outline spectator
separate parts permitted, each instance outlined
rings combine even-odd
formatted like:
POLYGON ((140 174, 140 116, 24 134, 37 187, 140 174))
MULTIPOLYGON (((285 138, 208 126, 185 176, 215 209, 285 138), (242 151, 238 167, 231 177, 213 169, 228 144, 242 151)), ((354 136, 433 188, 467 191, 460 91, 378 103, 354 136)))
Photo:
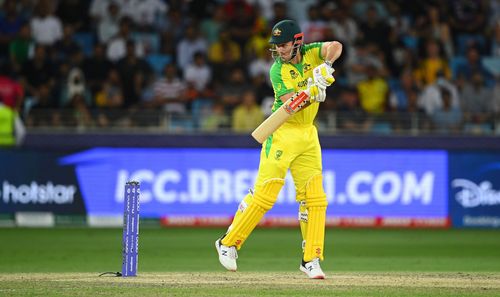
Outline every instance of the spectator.
MULTIPOLYGON (((282 20, 289 18, 288 15, 288 6, 287 6, 290 1, 284 2, 286 1, 275 1, 272 8, 273 12, 272 13, 273 17, 272 18, 269 22, 271 24, 275 24, 282 20)), ((302 3, 307 2, 304 0, 298 0, 302 3)))
POLYGON ((173 113, 183 115, 187 114, 186 83, 179 77, 177 68, 175 64, 169 64, 165 66, 164 73, 164 77, 157 80, 153 85, 154 95, 154 99, 151 106, 162 107, 167 112, 172 114, 173 113))
POLYGON ((261 109, 256 102, 255 93, 250 90, 246 90, 242 95, 242 102, 237 106, 233 112, 232 117, 232 128, 234 132, 242 133, 249 132, 253 131, 256 127, 262 123, 264 116, 261 109))
POLYGON ((95 97, 95 104, 98 109, 97 120, 97 124, 102 127, 108 126, 120 117, 121 111, 118 110, 123 107, 124 100, 121 85, 119 73, 114 69, 110 69, 105 80, 102 83, 102 87, 97 93, 95 97))
POLYGON ((207 65, 205 56, 202 52, 198 52, 194 54, 194 62, 187 67, 184 71, 184 78, 187 83, 193 86, 197 93, 201 95, 207 93, 207 89, 208 89, 212 80, 212 75, 211 68, 207 65))
POLYGON ((80 69, 75 67, 70 70, 64 84, 60 100, 61 107, 68 110, 72 115, 72 121, 79 126, 82 125, 86 126, 90 125, 92 121, 89 109, 91 105, 91 95, 89 90, 86 85, 83 73, 80 69))
POLYGON ((23 66, 21 72, 21 83, 28 97, 32 97, 36 101, 39 99, 44 102, 40 102, 40 106, 51 107, 56 107, 58 104, 54 100, 52 96, 54 93, 55 77, 55 73, 47 57, 46 48, 41 45, 37 45, 35 49, 33 59, 28 60, 23 66))
POLYGON ((326 22, 320 18, 320 8, 316 3, 308 7, 308 19, 302 23, 301 22, 300 29, 301 27, 305 37, 304 43, 318 42, 321 41, 326 40, 327 32, 329 29, 326 22))
POLYGON ((24 95, 24 91, 21 85, 10 77, 10 69, 5 65, 3 65, 0 74, 0 103, 10 108, 11 110, 19 112, 21 107, 23 103, 24 95))
MULTIPOLYGON (((266 75, 262 73, 254 76, 250 79, 252 79, 252 90, 254 91, 256 98, 257 104, 262 106, 264 99, 271 97, 274 102, 274 92, 272 88, 269 83, 269 81, 266 75)), ((270 107, 269 111, 272 109, 270 107)))
POLYGON ((10 146, 19 145, 23 142, 25 134, 25 129, 23 124, 16 110, 0 102, 0 148, 6 146, 10 146))
POLYGON ((428 129, 429 127, 428 119, 426 115, 424 110, 418 105, 418 92, 410 92, 407 96, 407 107, 403 110, 399 110, 397 114, 392 117, 394 121, 393 124, 393 128, 397 131, 406 131, 411 130, 412 132, 420 130, 428 129))
POLYGON ((361 22, 366 21, 370 18, 369 14, 373 12, 369 12, 371 9, 378 16, 382 19, 388 19, 389 15, 384 3, 380 1, 374 0, 358 0, 351 4, 351 12, 355 18, 361 20, 361 22))
POLYGON ((16 73, 20 72, 23 64, 30 58, 33 56, 34 52, 35 46, 34 42, 31 37, 31 30, 29 25, 30 24, 26 23, 22 25, 18 35, 9 45, 10 60, 13 68, 16 73))
POLYGON ((160 0, 143 0, 138 2, 136 0, 131 16, 135 23, 139 28, 147 31, 153 29, 157 23, 159 18, 168 11, 168 5, 164 1, 160 0))
POLYGON ((246 91, 251 88, 251 84, 247 80, 244 73, 243 69, 239 67, 234 67, 230 72, 226 79, 227 83, 220 86, 219 90, 219 95, 223 104, 224 104, 226 112, 231 113, 241 102, 241 95, 246 91))
POLYGON ((212 44, 209 49, 208 56, 210 63, 214 65, 214 69, 217 76, 220 77, 230 69, 236 65, 240 60, 242 55, 241 50, 238 44, 231 39, 230 31, 223 29, 220 33, 219 40, 212 44))
POLYGON ((332 8, 332 5, 328 5, 328 10, 334 10, 332 13, 336 17, 329 19, 328 25, 334 36, 347 48, 353 46, 358 37, 358 33, 359 31, 357 23, 351 18, 346 10, 342 8, 339 8, 335 10, 332 8))
POLYGON ((485 122, 490 119, 490 114, 493 108, 492 101, 493 96, 492 89, 486 87, 483 82, 483 77, 481 72, 477 71, 472 74, 470 80, 466 80, 465 86, 462 90, 460 98, 461 98, 461 106, 464 113, 464 120, 467 122, 471 122, 475 124, 480 124, 485 122))
POLYGON ((448 21, 451 25, 452 33, 455 38, 455 42, 457 45, 457 55, 464 55, 467 47, 472 43, 480 44, 479 45, 483 51, 485 44, 484 35, 487 23, 487 6, 486 1, 453 0, 452 0, 447 2, 449 6, 446 10, 450 12, 449 19, 448 21))
POLYGON ((419 27, 420 36, 423 41, 427 38, 432 38, 440 41, 443 46, 447 59, 451 59, 454 54, 454 47, 450 28, 448 23, 444 21, 438 6, 430 5, 427 8, 426 15, 420 19, 420 24, 416 23, 419 27))
POLYGON ((446 88, 440 86, 439 91, 441 100, 441 104, 431 115, 431 120, 435 129, 439 132, 445 132, 443 133, 453 132, 457 132, 460 126, 462 119, 462 114, 460 109, 458 105, 453 106, 452 101, 451 92, 446 88))
POLYGON ((147 82, 152 74, 152 70, 149 64, 143 59, 137 56, 135 43, 132 41, 126 41, 126 56, 117 62, 116 67, 120 75, 120 79, 122 83, 122 88, 124 96, 124 107, 128 108, 134 106, 138 103, 143 90, 136 84, 136 75, 143 75, 143 76, 147 82))
POLYGON ((175 48, 184 37, 185 39, 185 32, 187 31, 188 21, 183 15, 179 9, 173 8, 168 10, 165 16, 159 22, 157 26, 158 29, 161 33, 163 39, 172 40, 172 47, 175 48))
POLYGON ((446 79, 451 79, 451 68, 450 70, 447 60, 443 56, 439 41, 433 39, 429 39, 425 44, 425 57, 421 61, 419 66, 415 72, 416 78, 419 86, 425 86, 433 84, 436 82, 439 73, 445 76, 446 79))
MULTIPOLYGON (((391 31, 389 26, 385 20, 388 18, 381 17, 376 7, 370 4, 366 11, 366 17, 364 21, 362 21, 359 27, 360 29, 360 34, 362 35, 362 39, 368 43, 375 44, 383 54, 386 65, 391 66, 393 58, 392 57, 391 45, 389 39, 390 33, 391 31)), ((381 6, 384 4, 380 4, 381 6)))
POLYGON ((105 9, 107 13, 103 13, 99 18, 97 22, 97 35, 100 42, 104 44, 108 43, 111 39, 119 33, 121 16, 120 13, 120 9, 117 3, 113 1, 110 1, 105 9))
POLYGON ((389 103, 391 110, 398 111, 408 111, 410 102, 410 97, 414 98, 418 95, 418 90, 412 74, 409 70, 402 72, 399 82, 394 88, 392 88, 390 96, 389 103))
POLYGON ((201 130, 205 132, 215 132, 223 130, 221 129, 226 129, 230 127, 230 123, 229 118, 225 112, 225 109, 223 104, 219 102, 215 102, 212 107, 212 109, 210 113, 202 118, 201 123, 201 130))
POLYGON ((387 73, 386 68, 382 58, 377 53, 376 47, 374 45, 368 44, 362 41, 358 41, 355 46, 348 49, 348 57, 346 62, 347 74, 348 82, 349 86, 354 86, 367 78, 367 69, 369 66, 373 66, 377 69, 380 74, 384 76, 387 73))
POLYGON ((37 4, 35 11, 36 11, 35 16, 31 20, 31 29, 34 40, 39 44, 47 46, 51 46, 57 41, 61 39, 63 35, 63 29, 62 24, 59 18, 53 14, 51 6, 51 2, 47 1, 39 1, 37 4))
POLYGON ((250 38, 255 20, 255 12, 253 6, 244 0, 228 0, 224 6, 227 19, 228 28, 230 31, 232 38, 240 47, 240 49, 243 49, 246 42, 250 38))
POLYGON ((87 79, 87 84, 93 95, 102 89, 102 84, 108 79, 112 66, 111 62, 106 58, 105 53, 105 46, 99 43, 94 44, 93 54, 91 56, 86 58, 83 64, 83 68, 84 74, 87 79))
POLYGON ((358 83, 357 88, 359 95, 361 105, 364 111, 365 111, 369 114, 376 115, 381 115, 386 109, 388 105, 388 86, 385 80, 381 78, 376 67, 372 65, 367 67, 367 79, 358 83))
MULTIPOLYGON (((127 55, 127 48, 128 42, 131 38, 130 32, 132 24, 131 19, 127 17, 123 17, 120 21, 120 26, 118 34, 112 38, 108 44, 107 51, 107 56, 110 61, 116 63, 127 55)), ((135 56, 143 58, 144 54, 144 46, 140 41, 134 44, 135 56)))
POLYGON ((193 23, 186 28, 185 37, 178 43, 177 48, 177 63, 180 69, 185 69, 189 64, 193 62, 193 57, 196 52, 201 52, 206 54, 207 50, 207 45, 206 41, 203 37, 199 36, 198 29, 193 23))
POLYGON ((88 13, 91 18, 92 22, 95 26, 97 24, 107 15, 110 4, 113 3, 118 7, 121 7, 121 0, 92 0, 92 2, 89 8, 89 13, 88 13))
POLYGON ((450 95, 450 104, 453 109, 458 108, 460 104, 459 94, 457 89, 455 85, 454 85, 441 74, 443 73, 439 73, 438 78, 435 83, 427 86, 423 89, 419 97, 419 106, 425 110, 425 112, 428 116, 432 116, 436 110, 441 110, 443 101, 442 96, 442 89, 446 89, 450 95))
POLYGON ((457 77, 466 81, 471 81, 473 74, 479 72, 482 77, 482 82, 488 86, 493 86, 494 80, 492 76, 489 72, 483 65, 481 62, 481 58, 480 53, 478 47, 474 46, 471 46, 467 48, 466 57, 467 63, 459 66, 457 70, 457 77))
POLYGON ((270 53, 266 52, 263 56, 260 56, 255 59, 251 60, 248 65, 248 72, 250 76, 252 79, 258 76, 264 76, 265 81, 269 87, 271 87, 271 83, 269 70, 272 65, 274 61, 270 53))
POLYGON ((62 39, 57 41, 54 46, 54 50, 55 60, 58 62, 68 60, 71 55, 76 52, 80 50, 80 46, 74 40, 74 30, 72 26, 68 24, 65 24, 63 30, 63 35, 62 39))
POLYGON ((3 12, 0 16, 0 57, 6 57, 8 53, 6 52, 9 47, 9 43, 14 40, 18 34, 25 20, 23 18, 18 12, 16 6, 17 4, 15 0, 6 0, 3 4, 3 12))
POLYGON ((245 60, 250 61, 254 59, 260 58, 264 58, 265 56, 269 56, 269 30, 267 27, 266 23, 261 20, 260 22, 256 22, 256 25, 252 34, 252 35, 246 44, 245 49, 245 60))
POLYGON ((343 130, 351 131, 356 132, 368 131, 371 127, 372 123, 367 114, 361 107, 356 89, 351 88, 347 88, 340 91, 338 98, 337 111, 338 109, 338 127, 343 130))
POLYGON ((221 4, 215 7, 215 8, 213 13, 211 17, 203 20, 201 24, 201 31, 209 46, 210 46, 214 43, 219 39, 219 35, 223 29, 225 25, 225 19, 224 8, 221 4))

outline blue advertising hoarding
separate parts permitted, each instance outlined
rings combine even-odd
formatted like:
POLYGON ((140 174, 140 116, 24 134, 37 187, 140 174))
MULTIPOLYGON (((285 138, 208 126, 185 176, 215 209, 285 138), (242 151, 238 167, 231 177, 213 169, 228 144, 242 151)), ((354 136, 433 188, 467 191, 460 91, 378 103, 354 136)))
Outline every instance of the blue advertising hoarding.
MULTIPOLYGON (((60 158, 60 165, 74 167, 87 211, 90 215, 119 215, 123 209, 123 190, 126 180, 136 180, 141 182, 141 217, 156 218, 166 216, 229 216, 233 214, 242 198, 253 185, 258 167, 259 149, 146 149, 95 148, 60 158)), ((446 218, 448 214, 447 152, 439 150, 418 151, 402 150, 327 150, 323 150, 324 184, 329 202, 328 215, 342 217, 446 218)), ((298 208, 295 199, 295 191, 291 177, 287 175, 287 180, 275 206, 268 214, 276 216, 296 217, 298 208)))
POLYGON ((486 152, 479 153, 463 152, 450 153, 449 169, 450 179, 449 190, 450 198, 450 214, 453 226, 458 227, 487 227, 500 228, 500 154, 496 153, 486 152))

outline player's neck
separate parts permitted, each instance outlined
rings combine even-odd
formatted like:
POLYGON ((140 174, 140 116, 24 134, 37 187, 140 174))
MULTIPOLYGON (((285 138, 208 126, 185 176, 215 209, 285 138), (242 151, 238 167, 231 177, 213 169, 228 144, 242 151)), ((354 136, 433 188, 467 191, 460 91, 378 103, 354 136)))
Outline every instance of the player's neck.
POLYGON ((299 51, 295 57, 289 61, 289 62, 293 64, 297 64, 301 62, 301 58, 302 58, 300 51, 299 51))

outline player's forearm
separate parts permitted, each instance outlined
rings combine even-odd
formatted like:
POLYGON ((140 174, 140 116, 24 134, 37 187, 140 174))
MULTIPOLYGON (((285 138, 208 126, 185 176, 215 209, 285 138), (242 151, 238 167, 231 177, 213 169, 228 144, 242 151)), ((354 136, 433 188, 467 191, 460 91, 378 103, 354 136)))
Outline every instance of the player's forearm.
POLYGON ((331 64, 337 60, 340 56, 342 52, 342 45, 340 42, 336 41, 331 41, 333 42, 329 42, 326 49, 325 62, 329 62, 331 64))

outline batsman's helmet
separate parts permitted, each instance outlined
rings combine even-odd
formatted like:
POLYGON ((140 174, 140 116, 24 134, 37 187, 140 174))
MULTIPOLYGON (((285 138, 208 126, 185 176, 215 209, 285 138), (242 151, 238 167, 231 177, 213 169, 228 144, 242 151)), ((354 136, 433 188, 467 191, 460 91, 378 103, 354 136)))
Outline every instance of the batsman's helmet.
POLYGON ((296 22, 292 20, 283 20, 274 25, 271 33, 271 37, 268 43, 275 44, 282 44, 290 41, 294 41, 298 37, 302 38, 303 34, 300 28, 296 22))
POLYGON ((292 20, 283 20, 274 25, 271 33, 271 37, 269 43, 273 45, 271 49, 272 54, 274 59, 278 59, 279 56, 276 50, 276 45, 283 44, 288 42, 293 41, 293 46, 291 58, 284 62, 288 62, 296 56, 302 45, 303 39, 303 34, 300 28, 296 22, 292 20))

